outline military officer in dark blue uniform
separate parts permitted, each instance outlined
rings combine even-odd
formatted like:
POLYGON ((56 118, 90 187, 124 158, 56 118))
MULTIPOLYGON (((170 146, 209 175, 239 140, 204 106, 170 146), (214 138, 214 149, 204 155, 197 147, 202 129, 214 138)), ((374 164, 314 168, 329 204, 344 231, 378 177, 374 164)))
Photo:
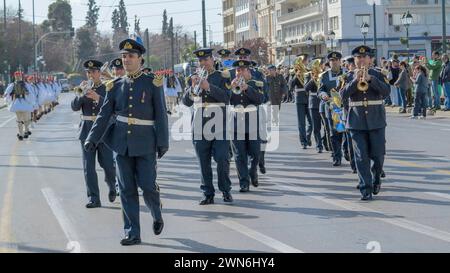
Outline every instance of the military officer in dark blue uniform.
POLYGON ((320 100, 318 96, 318 87, 316 82, 314 79, 315 77, 319 78, 319 75, 312 76, 310 71, 309 76, 305 78, 305 87, 306 92, 308 95, 308 106, 310 118, 316 146, 317 153, 323 153, 323 143, 321 133, 322 124, 320 114, 319 112, 320 100))
POLYGON ((232 93, 230 101, 231 109, 231 117, 233 132, 232 137, 232 144, 240 185, 240 192, 249 192, 250 180, 254 187, 259 187, 257 170, 261 146, 258 127, 258 106, 264 101, 263 82, 252 80, 250 68, 250 62, 245 60, 237 60, 233 65, 236 69, 237 75, 231 84, 232 93), (248 167, 248 160, 250 156, 250 170, 248 167))
POLYGON ((126 73, 123 66, 122 60, 121 58, 117 58, 113 60, 110 62, 109 67, 112 71, 114 77, 117 78, 125 76, 126 73))
POLYGON ((91 151, 85 151, 83 147, 85 141, 91 128, 95 121, 106 96, 105 86, 100 79, 101 74, 100 69, 104 63, 94 60, 87 60, 84 64, 87 76, 90 80, 83 85, 85 90, 82 90, 81 87, 76 88, 78 96, 73 99, 71 103, 71 107, 73 111, 82 111, 79 134, 79 139, 81 142, 83 157, 83 166, 88 198, 87 208, 92 208, 101 207, 101 205, 95 159, 98 157, 98 161, 100 165, 104 170, 105 174, 105 180, 109 188, 109 201, 114 203, 116 196, 116 191, 115 187, 116 179, 116 172, 113 157, 113 153, 99 138, 99 144, 91 151))
POLYGON ((311 140, 312 129, 312 125, 311 116, 308 110, 308 105, 309 101, 308 99, 309 95, 305 88, 305 75, 295 74, 289 84, 290 88, 289 87, 291 93, 295 94, 295 99, 297 114, 298 125, 299 135, 300 142, 304 150, 308 148, 307 147, 312 145, 311 140), (308 121, 308 125, 306 125, 306 121, 308 121))
MULTIPOLYGON (((351 168, 353 172, 353 173, 357 173, 354 154, 352 141, 350 132, 347 129, 344 135, 344 140, 343 145, 344 157, 348 162, 349 160, 351 168)), ((345 64, 347 72, 346 73, 342 75, 344 83, 345 84, 348 82, 347 78, 353 78, 353 74, 355 69, 355 66, 354 57, 349 57, 345 59, 345 64)), ((343 106, 345 118, 348 114, 349 108, 348 99, 344 100, 343 101, 343 106)), ((344 85, 340 87, 343 87, 342 88, 346 85, 344 85)))
POLYGON ((348 80, 348 84, 342 89, 341 94, 344 100, 349 99, 349 109, 347 117, 347 128, 350 132, 353 143, 354 153, 356 166, 359 178, 359 186, 362 196, 361 200, 372 200, 372 194, 377 195, 381 188, 381 174, 384 162, 385 150, 385 140, 386 114, 383 102, 390 92, 390 87, 386 84, 384 75, 374 69, 369 68, 371 48, 366 46, 358 46, 351 52, 355 58, 356 69, 353 74, 348 80))
POLYGON ((208 73, 206 78, 201 75, 191 75, 189 81, 191 85, 186 91, 182 100, 183 104, 189 107, 194 106, 194 113, 192 118, 193 144, 199 161, 201 174, 201 189, 203 193, 203 198, 200 202, 200 205, 208 205, 214 203, 215 189, 213 183, 213 177, 211 163, 211 156, 217 162, 217 168, 218 186, 223 195, 224 202, 232 202, 233 200, 231 193, 231 182, 229 174, 230 168, 230 160, 229 156, 230 142, 227 138, 227 124, 226 106, 229 105, 231 94, 230 87, 230 74, 227 70, 222 72, 215 70, 212 49, 207 48, 197 50, 193 53, 198 57, 201 68, 208 73))
POLYGON ((104 143, 114 151, 118 170, 120 194, 124 224, 125 238, 121 241, 121 245, 133 245, 141 243, 140 232, 138 187, 142 189, 145 203, 150 210, 153 217, 153 233, 159 235, 162 231, 164 224, 161 211, 160 190, 156 180, 157 175, 156 166, 156 158, 160 159, 169 149, 169 138, 168 121, 166 113, 166 107, 161 78, 154 78, 144 74, 141 70, 141 60, 145 50, 143 45, 133 39, 126 39, 120 43, 119 47, 121 51, 123 64, 127 73, 125 77, 119 78, 106 84, 107 92, 106 97, 100 112, 87 138, 84 146, 87 151, 91 151, 95 149, 104 134, 104 143), (109 124, 109 120, 115 116, 114 124, 109 124))
POLYGON ((329 103, 331 96, 331 90, 334 89, 338 91, 339 78, 343 73, 341 68, 340 59, 342 58, 342 54, 338 52, 330 52, 327 57, 329 61, 331 68, 323 73, 322 72, 320 84, 319 93, 318 94, 322 101, 322 105, 324 106, 324 112, 328 126, 331 143, 331 147, 333 160, 333 166, 340 166, 342 161, 342 139, 343 133, 337 131, 334 127, 331 109, 329 103))

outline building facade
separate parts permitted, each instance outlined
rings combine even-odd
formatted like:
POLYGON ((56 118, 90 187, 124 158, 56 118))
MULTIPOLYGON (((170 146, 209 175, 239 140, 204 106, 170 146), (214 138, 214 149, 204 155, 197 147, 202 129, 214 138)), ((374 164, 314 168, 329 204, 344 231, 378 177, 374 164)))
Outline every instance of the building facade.
POLYGON ((235 0, 222 0, 222 7, 223 25, 224 41, 224 45, 227 49, 232 48, 234 48, 235 44, 235 36, 236 38, 235 31, 235 0))
POLYGON ((277 25, 276 21, 275 4, 276 0, 258 0, 257 4, 258 28, 258 36, 265 39, 268 45, 268 50, 264 53, 268 55, 268 59, 270 63, 274 63, 276 58, 276 25, 277 25))
MULTIPOLYGON (((325 56, 327 52, 333 49, 342 51, 343 55, 350 55, 352 48, 362 44, 366 41, 367 45, 374 46, 374 17, 373 6, 364 1, 358 0, 286 0, 278 1, 277 12, 277 61, 286 63, 287 48, 292 47, 292 56, 301 53, 308 53, 312 56, 321 57, 325 56), (360 28, 363 23, 369 24, 369 31, 365 40, 360 28)), ((377 56, 391 57, 394 53, 403 56, 418 54, 430 56, 431 52, 442 47, 442 0, 381 0, 381 5, 376 6, 375 10, 377 25, 377 56), (413 17, 413 23, 409 28, 409 51, 401 40, 405 41, 406 36, 406 28, 402 24, 401 18, 408 9, 413 17)), ((446 0, 447 5, 446 18, 447 30, 450 26, 450 1, 446 0)))

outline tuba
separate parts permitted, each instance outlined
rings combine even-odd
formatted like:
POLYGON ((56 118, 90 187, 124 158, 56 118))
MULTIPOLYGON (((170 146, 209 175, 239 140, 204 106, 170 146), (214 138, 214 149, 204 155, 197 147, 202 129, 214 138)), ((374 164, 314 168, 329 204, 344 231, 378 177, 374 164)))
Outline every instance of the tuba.
POLYGON ((302 85, 304 86, 305 82, 305 75, 307 72, 307 70, 304 64, 303 65, 304 57, 305 56, 301 56, 297 58, 294 64, 294 71, 297 78, 301 84, 302 85))
POLYGON ((362 92, 366 92, 368 90, 369 86, 369 85, 365 78, 366 74, 368 73, 367 69, 368 68, 364 66, 362 69, 363 73, 362 77, 359 80, 357 85, 357 89, 362 92))
POLYGON ((321 60, 320 59, 316 59, 311 62, 311 75, 318 89, 320 88, 320 75, 322 72, 321 64, 321 60))

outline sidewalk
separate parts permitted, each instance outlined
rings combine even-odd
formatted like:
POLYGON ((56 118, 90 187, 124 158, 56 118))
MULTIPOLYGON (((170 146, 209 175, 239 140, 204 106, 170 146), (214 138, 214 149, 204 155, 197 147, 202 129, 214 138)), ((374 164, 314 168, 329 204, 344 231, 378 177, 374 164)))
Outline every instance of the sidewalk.
MULTIPOLYGON (((400 107, 396 107, 386 106, 386 112, 392 114, 397 114, 400 116, 404 116, 408 117, 411 116, 411 113, 401 114, 399 113, 400 107)), ((439 117, 450 118, 450 111, 436 111, 436 114, 435 112, 434 117, 439 117)))

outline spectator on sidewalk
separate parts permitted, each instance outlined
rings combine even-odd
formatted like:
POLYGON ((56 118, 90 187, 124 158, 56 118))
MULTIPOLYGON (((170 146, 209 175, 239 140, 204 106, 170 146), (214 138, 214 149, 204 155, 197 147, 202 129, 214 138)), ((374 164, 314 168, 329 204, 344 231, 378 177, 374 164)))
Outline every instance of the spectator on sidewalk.
POLYGON ((407 104, 406 95, 407 90, 410 88, 409 83, 410 82, 409 75, 407 68, 407 63, 403 60, 400 64, 400 72, 399 76, 397 80, 394 84, 394 86, 398 88, 400 97, 400 104, 401 108, 400 109, 400 113, 406 113, 407 104))
POLYGON ((422 115, 421 118, 425 119, 427 111, 427 93, 428 89, 427 70, 424 66, 419 65, 414 69, 414 73, 411 79, 415 85, 415 99, 412 119, 417 119, 419 116, 420 111, 422 115))
POLYGON ((391 94, 390 98, 391 100, 392 106, 395 106, 400 105, 400 99, 399 88, 398 88, 394 85, 397 80, 398 80, 400 72, 399 61, 398 59, 394 58, 393 58, 391 67, 390 68, 389 83, 391 87, 391 94))
POLYGON ((445 96, 445 102, 444 111, 450 111, 450 64, 449 57, 447 54, 443 54, 442 59, 443 64, 443 68, 441 72, 440 79, 441 84, 442 84, 445 96))
POLYGON ((4 84, 1 80, 0 82, 0 97, 3 96, 5 88, 4 84))
POLYGON ((429 105, 432 108, 436 110, 440 110, 441 108, 440 104, 439 81, 439 76, 441 72, 442 68, 442 62, 440 59, 440 54, 438 51, 434 51, 432 55, 432 60, 430 61, 427 60, 425 63, 430 72, 429 75, 429 79, 431 83, 431 88, 433 100, 432 101, 433 103, 429 105))

